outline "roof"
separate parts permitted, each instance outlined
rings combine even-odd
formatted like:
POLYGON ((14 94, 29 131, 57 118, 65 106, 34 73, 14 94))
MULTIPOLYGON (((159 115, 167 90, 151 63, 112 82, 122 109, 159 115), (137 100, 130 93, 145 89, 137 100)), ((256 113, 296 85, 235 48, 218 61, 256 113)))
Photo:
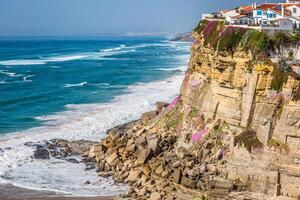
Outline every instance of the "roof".
MULTIPOLYGON (((282 11, 278 9, 267 9, 270 10, 279 14, 280 16, 282 13, 282 11)), ((292 16, 290 13, 285 10, 284 15, 287 16, 292 16)))
POLYGON ((294 6, 300 7, 300 4, 284 4, 285 9, 286 8, 294 6))
POLYGON ((272 9, 278 5, 279 4, 270 3, 267 3, 257 6, 257 9, 263 10, 272 9))
POLYGON ((222 13, 226 13, 232 10, 221 10, 222 13))
POLYGON ((249 11, 253 10, 253 9, 252 5, 249 5, 245 6, 241 6, 240 8, 244 11, 249 11))

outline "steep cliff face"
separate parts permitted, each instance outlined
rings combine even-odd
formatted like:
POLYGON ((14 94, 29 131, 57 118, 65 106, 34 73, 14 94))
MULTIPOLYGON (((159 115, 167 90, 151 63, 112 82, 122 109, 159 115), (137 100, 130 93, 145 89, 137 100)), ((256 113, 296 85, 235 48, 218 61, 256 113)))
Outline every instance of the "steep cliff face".
MULTIPOLYGON (((265 35, 251 31, 227 29, 221 26, 214 27, 221 33, 209 33, 213 35, 226 36, 218 41, 208 37, 208 32, 212 30, 212 24, 207 30, 194 32, 194 42, 191 48, 190 64, 178 96, 168 106, 163 103, 158 103, 156 111, 144 114, 140 120, 109 130, 107 138, 102 139, 100 143, 91 148, 90 157, 96 158, 100 171, 112 171, 116 181, 128 183, 132 186, 128 196, 143 199, 190 199, 197 197, 213 199, 220 198, 232 198, 242 195, 241 199, 266 199, 266 196, 251 196, 238 193, 242 191, 258 193, 271 196, 280 195, 300 197, 300 84, 299 75, 291 70, 291 65, 294 61, 286 47, 272 53, 265 52, 269 44, 265 35), (242 40, 238 39, 240 33, 246 37, 242 40), (249 43, 251 37, 255 45, 249 43), (259 52, 263 59, 255 54, 259 52), (247 45, 242 46, 242 42, 247 45)), ((199 29, 204 29, 200 23, 199 29)))
POLYGON ((268 63, 258 62, 254 63, 251 54, 238 47, 233 54, 226 52, 219 52, 205 44, 202 34, 194 33, 195 42, 192 49, 189 69, 181 89, 183 107, 196 109, 205 118, 208 123, 215 123, 220 120, 228 126, 230 130, 231 141, 228 143, 230 147, 227 154, 226 177, 231 180, 239 180, 251 190, 263 192, 271 195, 280 194, 296 197, 300 196, 300 102, 297 96, 300 82, 296 74, 279 72, 280 63, 272 62, 268 63), (257 138, 257 142, 247 141, 247 131, 257 138))

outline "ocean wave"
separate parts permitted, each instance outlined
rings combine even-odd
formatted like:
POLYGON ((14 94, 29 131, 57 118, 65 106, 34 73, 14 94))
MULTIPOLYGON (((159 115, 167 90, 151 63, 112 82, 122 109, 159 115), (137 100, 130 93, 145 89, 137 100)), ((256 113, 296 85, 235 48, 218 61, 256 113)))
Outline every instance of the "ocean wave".
POLYGON ((12 60, 4 61, 0 61, 0 65, 10 65, 14 66, 15 65, 42 65, 46 64, 46 62, 42 60, 26 59, 19 59, 17 60, 12 60))
POLYGON ((22 74, 18 74, 14 72, 12 72, 5 70, 0 70, 0 73, 6 75, 10 77, 17 77, 24 76, 22 74))
POLYGON ((65 84, 64 87, 65 88, 77 87, 81 87, 86 86, 89 84, 86 82, 80 82, 82 83, 74 84, 65 84))
POLYGON ((119 47, 112 48, 101 50, 99 51, 102 52, 108 52, 117 51, 125 48, 127 46, 123 44, 124 45, 120 45, 119 47))
POLYGON ((178 44, 174 42, 168 42, 164 43, 145 43, 131 46, 127 46, 123 44, 117 47, 106 49, 101 50, 98 52, 88 52, 77 54, 64 55, 60 55, 49 57, 42 57, 38 59, 18 59, 14 60, 0 61, 0 65, 6 65, 4 66, 12 65, 10 66, 21 65, 44 65, 50 62, 64 62, 76 60, 80 60, 84 59, 87 60, 92 59, 90 60, 97 59, 105 59, 105 57, 109 57, 115 55, 130 53, 136 52, 138 49, 150 47, 170 47, 179 50, 183 50, 188 51, 189 49, 189 45, 186 45, 178 44))
MULTIPOLYGON (((47 140, 55 138, 60 138, 72 140, 85 139, 97 141, 105 135, 106 130, 120 124, 139 118, 142 113, 154 109, 154 103, 157 101, 170 101, 177 93, 183 79, 183 75, 178 75, 163 81, 159 81, 147 83, 140 83, 127 87, 124 94, 116 97, 111 102, 99 104, 74 104, 66 106, 66 111, 61 112, 51 115, 37 117, 37 120, 42 121, 45 125, 41 127, 36 127, 20 132, 1 137, 0 142, 1 149, 8 148, 4 152, 0 153, 0 176, 4 174, 9 175, 11 182, 17 184, 29 187, 46 188, 74 194, 87 194, 104 195, 105 192, 115 194, 121 189, 119 188, 113 188, 113 184, 109 184, 106 179, 94 186, 102 189, 102 185, 109 185, 106 190, 97 189, 83 184, 86 180, 87 175, 77 176, 70 176, 70 173, 89 173, 84 171, 84 166, 78 165, 73 165, 66 163, 62 163, 60 167, 56 164, 52 164, 58 160, 42 161, 32 160, 33 148, 24 145, 25 142, 35 142, 47 140), (67 169, 69 171, 63 171, 57 170, 58 168, 67 169)), ((104 83, 103 85, 110 86, 104 83)))
POLYGON ((82 59, 88 57, 88 55, 66 55, 64 56, 63 55, 59 56, 51 57, 43 59, 46 63, 51 62, 64 62, 69 61, 82 59))
POLYGON ((36 76, 34 75, 28 75, 24 77, 23 76, 23 81, 26 82, 32 82, 34 80, 29 80, 29 78, 36 76))
POLYGON ((187 68, 186 66, 179 66, 181 67, 173 68, 162 68, 152 69, 150 70, 157 71, 175 71, 184 72, 188 69, 187 68))

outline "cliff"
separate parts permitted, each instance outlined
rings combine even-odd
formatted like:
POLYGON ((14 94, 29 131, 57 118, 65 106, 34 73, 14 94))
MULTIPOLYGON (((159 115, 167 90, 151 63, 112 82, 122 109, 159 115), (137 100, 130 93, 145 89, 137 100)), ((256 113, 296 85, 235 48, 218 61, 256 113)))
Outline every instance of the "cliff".
POLYGON ((259 33, 247 30, 235 29, 217 23, 213 30, 208 22, 200 23, 193 34, 194 42, 191 48, 191 55, 189 67, 180 90, 180 95, 169 104, 158 103, 156 111, 144 114, 140 120, 120 126, 108 131, 108 137, 92 147, 89 156, 97 160, 99 171, 107 172, 112 171, 116 181, 130 183, 131 189, 129 193, 130 197, 142 199, 181 199, 204 198, 213 199, 236 198, 265 199, 269 196, 277 196, 281 195, 299 198, 300 192, 300 79, 297 73, 297 43, 289 40, 289 51, 286 45, 279 40, 272 43, 271 37, 264 33, 259 33))

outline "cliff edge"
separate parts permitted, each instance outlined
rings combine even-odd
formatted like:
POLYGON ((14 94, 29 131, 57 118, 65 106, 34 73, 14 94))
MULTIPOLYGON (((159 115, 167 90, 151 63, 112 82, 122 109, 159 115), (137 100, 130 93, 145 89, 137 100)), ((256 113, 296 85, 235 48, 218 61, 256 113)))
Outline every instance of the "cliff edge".
POLYGON ((89 157, 95 158, 101 175, 112 172, 114 179, 118 182, 125 182, 132 185, 128 197, 140 199, 191 199, 195 198, 210 199, 266 199, 272 196, 300 197, 300 79, 298 62, 300 58, 298 33, 291 34, 279 33, 266 33, 247 29, 231 27, 215 21, 201 21, 193 33, 194 42, 191 48, 191 55, 189 67, 180 90, 180 95, 169 104, 158 102, 156 111, 146 113, 138 120, 109 130, 107 138, 102 139, 99 144, 92 146, 89 157))

